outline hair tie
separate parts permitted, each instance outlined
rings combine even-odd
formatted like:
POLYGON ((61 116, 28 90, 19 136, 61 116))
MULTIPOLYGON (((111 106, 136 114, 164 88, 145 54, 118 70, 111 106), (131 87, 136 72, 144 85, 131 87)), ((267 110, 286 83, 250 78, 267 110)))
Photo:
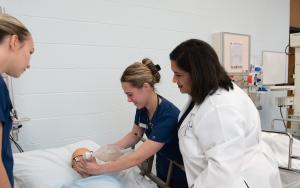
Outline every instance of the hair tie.
POLYGON ((156 64, 155 67, 156 70, 158 71, 162 70, 161 69, 160 65, 156 64))

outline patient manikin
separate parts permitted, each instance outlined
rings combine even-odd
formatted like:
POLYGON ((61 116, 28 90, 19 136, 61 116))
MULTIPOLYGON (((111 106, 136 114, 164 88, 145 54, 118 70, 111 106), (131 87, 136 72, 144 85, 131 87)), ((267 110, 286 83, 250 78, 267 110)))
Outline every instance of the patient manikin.
MULTIPOLYGON (((74 164, 78 161, 80 157, 85 158, 82 156, 87 155, 84 153, 88 153, 92 152, 87 148, 83 147, 79 147, 81 148, 78 148, 73 152, 71 160, 72 168, 74 164)), ((93 159, 89 159, 96 163, 96 159, 94 157, 93 159)))
POLYGON ((122 150, 121 148, 115 145, 106 145, 101 147, 94 152, 93 152, 86 148, 82 147, 75 150, 72 155, 72 164, 80 159, 78 158, 81 157, 85 160, 92 160, 92 162, 96 162, 99 163, 113 161, 117 159, 123 155, 122 150))
MULTIPOLYGON (((93 188, 97 187, 122 188, 137 188, 137 184, 139 188, 157 188, 156 184, 149 181, 142 176, 139 175, 139 171, 135 171, 134 169, 128 169, 121 172, 95 176, 90 176, 88 175, 83 177, 87 177, 75 182, 72 186, 67 188, 93 188)), ((86 158, 93 162, 98 163, 103 163, 115 160, 122 156, 124 150, 115 145, 107 145, 100 147, 97 151, 93 152, 86 148, 79 148, 74 151, 72 157, 72 164, 76 163, 76 161, 81 159, 81 158, 85 159, 86 158)), ((130 152, 129 150, 124 153, 130 152)))
MULTIPOLYGON (((86 160, 88 159, 88 160, 96 163, 100 163, 112 161, 117 159, 123 154, 121 150, 121 149, 116 146, 112 145, 108 145, 101 147, 97 150, 95 152, 91 152, 89 149, 82 147, 75 150, 72 155, 72 167, 80 158, 81 157, 86 160)), ((121 188, 121 183, 120 185, 119 180, 114 177, 110 175, 106 175, 92 176, 88 177, 90 175, 86 175, 82 176, 87 178, 82 179, 76 182, 68 188, 85 188, 104 187, 117 188, 121 188)))

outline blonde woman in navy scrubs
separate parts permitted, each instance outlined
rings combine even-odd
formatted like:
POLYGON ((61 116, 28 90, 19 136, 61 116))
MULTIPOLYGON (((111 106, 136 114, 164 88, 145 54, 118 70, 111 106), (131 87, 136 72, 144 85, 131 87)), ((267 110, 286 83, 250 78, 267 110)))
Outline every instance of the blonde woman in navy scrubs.
MULTIPOLYGON (((179 112, 178 108, 166 99, 156 93, 154 85, 160 81, 160 76, 159 72, 160 68, 158 65, 154 65, 152 61, 148 59, 144 59, 141 63, 135 63, 126 68, 121 78, 122 87, 128 99, 128 102, 132 102, 137 107, 135 116, 134 125, 131 131, 123 138, 117 142, 115 144, 122 148, 128 148, 135 145, 145 133, 148 138, 142 145, 133 152, 122 157, 115 161, 105 164, 100 165, 92 162, 81 160, 73 166, 81 175, 96 175, 119 171, 138 165, 156 153, 156 166, 157 176, 166 181, 169 163, 167 159, 175 160, 178 164, 183 164, 182 158, 179 150, 177 133, 178 131, 178 123, 177 123, 179 112)), ((187 183, 185 173, 177 167, 174 167, 171 182, 171 188, 183 188, 187 187, 187 183)))
MULTIPOLYGON (((0 17, 0 74, 5 73, 10 76, 14 77, 18 77, 29 67, 29 63, 30 57, 34 50, 33 45, 33 41, 30 33, 26 27, 17 19, 9 15, 5 14, 1 14, 0 17)), ((10 140, 9 136, 12 128, 12 121, 10 116, 10 112, 12 108, 12 105, 9 97, 9 93, 6 85, 1 74, 0 77, 0 149, 1 153, 0 168, 0 188, 14 188, 13 173, 13 158, 10 140)))

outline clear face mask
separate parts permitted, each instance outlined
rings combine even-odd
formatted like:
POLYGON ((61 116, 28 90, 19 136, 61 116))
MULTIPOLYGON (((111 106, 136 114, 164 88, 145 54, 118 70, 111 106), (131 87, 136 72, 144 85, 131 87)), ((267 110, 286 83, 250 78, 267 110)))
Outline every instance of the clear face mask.
POLYGON ((102 162, 107 162, 116 160, 123 155, 123 149, 116 145, 106 145, 101 147, 94 152, 86 151, 88 152, 83 153, 82 157, 86 160, 90 159, 93 157, 95 158, 97 163, 102 162))

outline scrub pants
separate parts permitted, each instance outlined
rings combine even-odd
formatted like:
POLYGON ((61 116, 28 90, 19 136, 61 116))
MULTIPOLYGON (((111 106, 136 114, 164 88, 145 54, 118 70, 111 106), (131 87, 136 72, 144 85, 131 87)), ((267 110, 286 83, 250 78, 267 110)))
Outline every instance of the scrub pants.
MULTIPOLYGON (((171 176, 170 187, 173 188, 188 188, 188 184, 186 179, 186 175, 184 171, 183 171, 178 167, 174 165, 173 167, 172 178, 171 176)), ((165 182, 167 179, 168 170, 169 166, 169 161, 163 157, 157 155, 156 162, 156 166, 157 176, 165 182)))

